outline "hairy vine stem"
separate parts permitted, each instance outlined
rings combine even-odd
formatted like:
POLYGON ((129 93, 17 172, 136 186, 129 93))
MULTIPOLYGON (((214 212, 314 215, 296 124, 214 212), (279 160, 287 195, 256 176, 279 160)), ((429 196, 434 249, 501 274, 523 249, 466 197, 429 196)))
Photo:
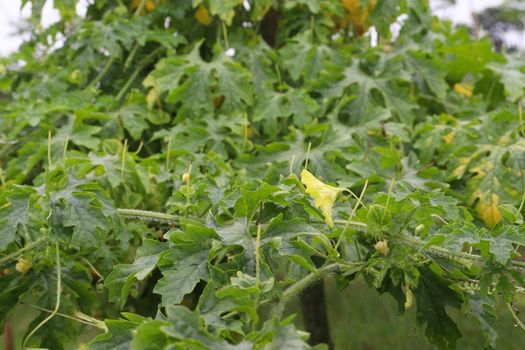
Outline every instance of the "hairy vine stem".
POLYGON ((160 212, 151 211, 135 209, 126 209, 118 208, 117 210, 118 214, 125 218, 136 219, 146 221, 162 222, 170 224, 174 224, 185 218, 184 216, 173 215, 160 212))
MULTIPOLYGON (((293 284, 288 288, 284 291, 281 299, 286 301, 299 293, 305 288, 313 282, 327 273, 332 272, 340 268, 340 263, 331 263, 320 268, 315 272, 313 272, 293 284)), ((261 306, 262 305, 271 301, 271 299, 266 299, 261 302, 261 306)))
MULTIPOLYGON (((446 248, 435 246, 429 246, 425 247, 425 244, 416 238, 405 235, 401 236, 394 236, 393 239, 402 241, 413 246, 421 252, 426 251, 428 254, 451 260, 481 264, 483 260, 481 256, 474 254, 459 252, 454 252, 446 248)), ((164 222, 170 224, 174 224, 186 217, 145 210, 129 209, 122 209, 120 208, 116 210, 121 216, 132 219, 137 219, 145 221, 164 222)), ((348 220, 334 220, 334 223, 338 225, 344 225, 346 230, 350 225, 365 229, 369 226, 365 223, 348 220)), ((510 262, 514 267, 522 271, 525 271, 525 262, 513 260, 510 262)))
MULTIPOLYGON (((421 252, 425 250, 429 252, 430 255, 434 254, 440 257, 444 258, 449 257, 449 260, 456 260, 466 262, 476 263, 478 264, 483 263, 483 259, 478 255, 469 253, 459 252, 453 252, 448 249, 442 247, 436 246, 431 246, 425 247, 424 244, 415 238, 408 236, 402 236, 400 237, 395 237, 396 239, 401 240, 407 243, 415 246, 420 247, 419 252, 421 252)), ((525 270, 525 262, 513 260, 511 262, 514 267, 520 270, 525 270)))
POLYGON ((30 243, 29 243, 20 249, 16 251, 1 258, 0 259, 0 265, 2 265, 16 258, 21 254, 26 251, 30 250, 47 240, 47 236, 43 236, 38 239, 30 243))
MULTIPOLYGON (((282 295, 276 308, 281 310, 286 303, 286 302, 302 291, 312 283, 322 276, 327 273, 332 272, 340 268, 341 264, 337 263, 331 263, 320 268, 315 272, 309 274, 293 284, 284 291, 282 295)), ((259 303, 259 307, 273 302, 276 300, 273 298, 268 298, 263 300, 259 303)), ((229 318, 239 313, 237 311, 233 311, 226 315, 222 318, 229 318)))

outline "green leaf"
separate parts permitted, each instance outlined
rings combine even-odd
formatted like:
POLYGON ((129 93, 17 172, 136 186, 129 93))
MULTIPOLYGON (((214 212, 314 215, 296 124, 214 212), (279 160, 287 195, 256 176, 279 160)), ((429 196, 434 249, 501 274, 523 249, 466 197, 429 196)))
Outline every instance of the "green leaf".
POLYGON ((148 112, 145 106, 137 104, 124 105, 116 114, 121 121, 124 127, 130 134, 134 139, 139 140, 141 139, 141 136, 144 130, 148 128, 147 118, 148 112))
POLYGON ((163 305, 176 304, 180 303, 185 295, 193 291, 195 287, 200 280, 207 280, 208 276, 208 261, 209 251, 205 250, 189 254, 179 254, 172 256, 177 259, 176 268, 162 271, 163 276, 158 282, 155 287, 154 292, 161 295, 163 305))
POLYGON ((8 192, 5 196, 1 196, 0 199, 4 204, 0 208, 0 251, 5 250, 9 245, 11 243, 16 240, 16 235, 20 225, 28 227, 29 223, 30 195, 35 192, 29 188, 21 188, 16 191, 8 192))
MULTIPOLYGON (((236 0, 209 0, 210 9, 211 15, 218 15, 227 25, 231 25, 233 18, 235 15, 235 7, 240 3, 236 0)), ((194 6, 198 3, 203 2, 200 0, 197 1, 193 0, 194 6)))
POLYGON ((320 11, 321 5, 321 1, 317 0, 290 0, 285 3, 285 8, 290 9, 303 5, 307 7, 311 13, 316 14, 320 11))
POLYGON ((74 243, 80 247, 93 249, 100 246, 104 243, 107 232, 110 227, 107 219, 102 211, 103 207, 94 194, 90 192, 73 192, 67 199, 66 206, 64 213, 64 226, 74 228, 73 234, 71 238, 74 243))
POLYGON ((210 62, 205 62, 201 57, 199 51, 202 43, 197 43, 194 49, 187 55, 180 57, 169 57, 160 61, 144 82, 144 86, 155 88, 159 93, 168 92, 167 100, 172 103, 181 102, 183 112, 197 114, 196 110, 189 110, 190 106, 196 106, 205 111, 212 111, 215 107, 213 103, 214 98, 224 97, 224 101, 220 108, 226 112, 238 111, 244 109, 245 105, 252 103, 252 90, 250 82, 251 75, 245 68, 228 57, 223 55, 210 62))
POLYGON ((501 63, 492 63, 488 65, 488 68, 492 69, 495 73, 499 74, 507 92, 508 92, 511 101, 515 101, 524 96, 525 80, 525 65, 520 57, 510 56, 505 64, 501 63))
POLYGON ((164 255, 159 263, 163 276, 158 282, 154 288, 154 292, 161 295, 163 305, 177 304, 181 302, 184 296, 192 291, 200 280, 207 281, 209 276, 208 265, 208 260, 210 255, 212 238, 217 238, 215 231, 201 224, 189 222, 183 223, 184 231, 175 231, 170 235, 170 239, 173 243, 168 252, 164 255))
POLYGON ((150 320, 139 325, 133 332, 133 338, 130 345, 130 349, 137 350, 147 349, 154 350, 160 350, 164 349, 169 343, 167 335, 162 331, 162 327, 168 326, 169 323, 159 320, 150 320))
MULTIPOLYGON (((284 66, 288 71, 293 79, 297 81, 302 77, 309 80, 313 79, 318 76, 321 71, 325 68, 325 64, 336 55, 330 46, 321 44, 314 40, 314 35, 311 30, 307 30, 290 39, 290 41, 279 51, 282 56, 282 62, 284 66), (301 60, 296 60, 295 57, 301 57, 301 60)), ((288 7, 290 2, 286 2, 288 7)))
POLYGON ((227 314, 226 313, 234 310, 239 304, 238 300, 234 298, 220 298, 215 295, 217 290, 213 280, 210 280, 205 287, 203 292, 199 298, 197 309, 198 311, 203 317, 207 324, 213 325, 213 327, 219 330, 228 329, 242 334, 242 322, 237 320, 227 320, 220 316, 227 314))
POLYGON ((479 323, 483 332, 484 337, 486 338, 489 343, 490 347, 496 348, 497 333, 496 328, 496 312, 495 308, 496 304, 492 298, 488 296, 483 297, 477 293, 473 295, 468 299, 470 309, 469 314, 473 316, 479 323))
POLYGON ((107 349, 126 350, 130 349, 133 336, 133 330, 137 327, 136 323, 125 320, 106 320, 105 324, 108 329, 108 333, 100 334, 87 344, 87 349, 92 350, 103 350, 107 349))
POLYGON ((0 327, 4 327, 5 322, 7 319, 10 312, 17 306, 22 295, 29 290, 34 281, 31 274, 25 275, 20 275, 13 271, 10 275, 4 276, 0 279, 0 327))
POLYGON ((490 246, 489 250, 490 252, 498 263, 505 265, 514 253, 515 251, 515 244, 523 246, 525 243, 525 238, 513 227, 508 226, 500 229, 496 231, 494 236, 487 239, 490 246))
POLYGON ((105 287, 109 290, 109 299, 113 301, 119 301, 121 309, 123 307, 127 299, 131 285, 136 280, 141 281, 145 279, 156 267, 160 257, 160 253, 164 251, 167 247, 164 243, 149 239, 145 239, 139 248, 133 264, 121 264, 115 265, 112 272, 107 277, 104 282, 105 287))
POLYGON ((440 348, 445 349, 454 349, 456 345, 456 341, 462 336, 453 320, 447 315, 445 307, 459 308, 462 301, 460 296, 450 288, 451 282, 440 276, 425 269, 421 271, 420 283, 416 291, 417 309, 416 320, 422 325, 426 325, 426 331, 425 333, 429 340, 440 348))
POLYGON ((443 65, 436 59, 429 58, 424 52, 412 51, 406 57, 406 61, 413 72, 425 81, 429 88, 437 97, 441 99, 445 98, 448 87, 445 80, 446 71, 444 69, 443 65))

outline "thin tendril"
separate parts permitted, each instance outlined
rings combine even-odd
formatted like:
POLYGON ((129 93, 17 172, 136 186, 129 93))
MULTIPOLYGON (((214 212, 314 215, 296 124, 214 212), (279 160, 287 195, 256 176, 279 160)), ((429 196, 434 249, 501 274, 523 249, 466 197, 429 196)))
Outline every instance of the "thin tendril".
POLYGON ((337 250, 342 241, 344 234, 348 227, 359 206, 362 202, 362 199, 366 191, 368 184, 368 180, 366 180, 362 191, 351 213, 351 214, 347 220, 335 246, 335 250, 337 250))
POLYGON ((55 306, 51 313, 34 328, 25 339, 23 342, 22 347, 25 348, 28 341, 37 331, 57 314, 60 306, 61 294, 62 287, 61 278, 61 268, 60 257, 59 244, 57 241, 55 244, 56 264, 57 274, 56 297, 56 301, 55 306))

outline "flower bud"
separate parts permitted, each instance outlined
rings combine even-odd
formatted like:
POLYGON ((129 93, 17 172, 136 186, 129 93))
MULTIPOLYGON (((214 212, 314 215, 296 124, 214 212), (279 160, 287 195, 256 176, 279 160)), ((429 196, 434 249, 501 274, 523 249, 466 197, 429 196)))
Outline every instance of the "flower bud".
POLYGON ((15 266, 16 271, 23 274, 27 273, 31 268, 32 266, 31 262, 22 258, 18 260, 15 266))
POLYGON ((384 240, 376 243, 374 247, 376 251, 385 256, 387 256, 389 252, 388 243, 386 240, 384 240))

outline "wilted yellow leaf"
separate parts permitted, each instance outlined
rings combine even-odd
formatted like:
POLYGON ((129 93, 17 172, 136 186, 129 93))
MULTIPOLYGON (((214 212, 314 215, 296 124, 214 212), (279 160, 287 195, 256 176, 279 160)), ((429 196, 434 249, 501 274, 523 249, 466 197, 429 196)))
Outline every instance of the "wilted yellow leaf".
POLYGON ((498 194, 492 193, 489 199, 486 195, 481 195, 478 197, 479 201, 475 208, 478 215, 483 221, 488 228, 491 228, 497 224, 501 219, 501 214, 498 208, 499 198, 498 194))
POLYGON ((454 91, 457 93, 466 97, 472 97, 473 93, 473 91, 472 86, 466 83, 456 83, 454 86, 454 91))
POLYGON ((208 26, 213 22, 213 18, 209 13, 207 9, 204 5, 200 4, 195 13, 195 17, 199 23, 204 24, 202 25, 208 26))
POLYGON ((345 189, 335 187, 325 184, 316 178, 308 171, 305 168, 301 173, 301 181, 306 187, 306 191, 314 200, 314 205, 322 211, 325 221, 329 227, 333 227, 332 209, 338 194, 345 189))

